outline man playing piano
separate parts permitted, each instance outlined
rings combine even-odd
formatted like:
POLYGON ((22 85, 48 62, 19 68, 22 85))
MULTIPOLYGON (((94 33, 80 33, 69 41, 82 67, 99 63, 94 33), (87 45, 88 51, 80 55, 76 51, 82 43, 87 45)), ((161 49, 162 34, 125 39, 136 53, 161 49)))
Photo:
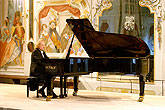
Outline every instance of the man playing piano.
POLYGON ((46 97, 44 90, 47 86, 47 96, 52 96, 53 94, 53 98, 57 98, 58 96, 54 93, 52 88, 51 87, 51 81, 53 77, 53 75, 51 74, 46 73, 45 68, 46 64, 45 60, 49 61, 49 59, 45 52, 44 53, 45 43, 43 39, 39 39, 36 45, 35 49, 32 53, 31 58, 30 76, 32 76, 37 77, 39 82, 43 81, 41 82, 43 82, 43 86, 42 87, 39 91, 39 93, 43 96, 41 97, 46 97))

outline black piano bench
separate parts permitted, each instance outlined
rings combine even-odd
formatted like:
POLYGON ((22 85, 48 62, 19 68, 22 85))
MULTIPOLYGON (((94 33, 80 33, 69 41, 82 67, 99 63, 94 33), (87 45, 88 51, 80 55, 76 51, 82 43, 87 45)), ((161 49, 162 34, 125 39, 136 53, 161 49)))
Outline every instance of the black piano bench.
POLYGON ((39 96, 39 83, 41 82, 39 82, 37 77, 28 77, 27 80, 27 97, 29 97, 29 91, 33 91, 37 90, 37 99, 39 96))

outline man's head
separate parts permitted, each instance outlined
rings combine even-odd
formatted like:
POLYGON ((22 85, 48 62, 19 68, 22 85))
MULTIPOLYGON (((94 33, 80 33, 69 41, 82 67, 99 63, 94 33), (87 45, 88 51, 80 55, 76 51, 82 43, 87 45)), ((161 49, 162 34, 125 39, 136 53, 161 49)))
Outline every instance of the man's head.
POLYGON ((56 22, 57 21, 53 20, 49 22, 49 25, 51 29, 55 29, 56 27, 56 22))
POLYGON ((14 20, 14 24, 16 24, 20 22, 20 19, 21 15, 20 11, 16 11, 15 13, 14 20))
POLYGON ((39 39, 36 44, 36 48, 39 48, 41 51, 44 50, 45 46, 45 43, 43 39, 39 39))

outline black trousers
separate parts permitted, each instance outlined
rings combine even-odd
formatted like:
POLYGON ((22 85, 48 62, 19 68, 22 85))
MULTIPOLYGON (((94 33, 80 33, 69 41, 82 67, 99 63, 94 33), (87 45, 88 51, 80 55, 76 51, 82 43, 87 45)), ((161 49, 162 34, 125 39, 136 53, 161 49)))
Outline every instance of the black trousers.
POLYGON ((47 94, 48 96, 53 95, 53 90, 52 83, 53 85, 52 81, 54 76, 51 74, 44 73, 40 74, 36 74, 36 75, 34 74, 30 75, 38 78, 38 83, 43 83, 43 87, 39 90, 43 90, 44 92, 44 90, 47 86, 47 94))
POLYGON ((53 91, 52 84, 53 75, 49 74, 48 73, 45 77, 45 81, 44 86, 48 87, 47 88, 47 94, 48 96, 53 95, 53 91))
POLYGON ((74 76, 74 92, 77 92, 78 90, 78 88, 79 76, 74 76))

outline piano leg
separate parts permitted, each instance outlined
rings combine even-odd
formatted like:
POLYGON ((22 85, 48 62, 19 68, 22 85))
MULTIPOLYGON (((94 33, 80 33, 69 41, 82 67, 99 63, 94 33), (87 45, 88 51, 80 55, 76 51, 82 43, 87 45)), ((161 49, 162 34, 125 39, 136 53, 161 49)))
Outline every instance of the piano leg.
POLYGON ((50 75, 47 75, 46 81, 47 83, 47 96, 46 101, 51 101, 51 99, 53 96, 52 83, 53 85, 52 81, 52 77, 54 76, 50 75))
POLYGON ((145 84, 144 77, 145 76, 141 75, 139 77, 140 91, 140 92, 139 96, 140 94, 138 101, 138 102, 142 102, 144 98, 144 92, 145 84))
POLYGON ((79 77, 78 79, 79 76, 74 76, 74 89, 73 96, 77 96, 78 88, 78 81, 79 77))
POLYGON ((67 97, 66 89, 67 83, 67 76, 64 76, 64 96, 67 97))
POLYGON ((60 76, 60 93, 59 97, 62 98, 64 98, 63 91, 63 76, 60 76))

